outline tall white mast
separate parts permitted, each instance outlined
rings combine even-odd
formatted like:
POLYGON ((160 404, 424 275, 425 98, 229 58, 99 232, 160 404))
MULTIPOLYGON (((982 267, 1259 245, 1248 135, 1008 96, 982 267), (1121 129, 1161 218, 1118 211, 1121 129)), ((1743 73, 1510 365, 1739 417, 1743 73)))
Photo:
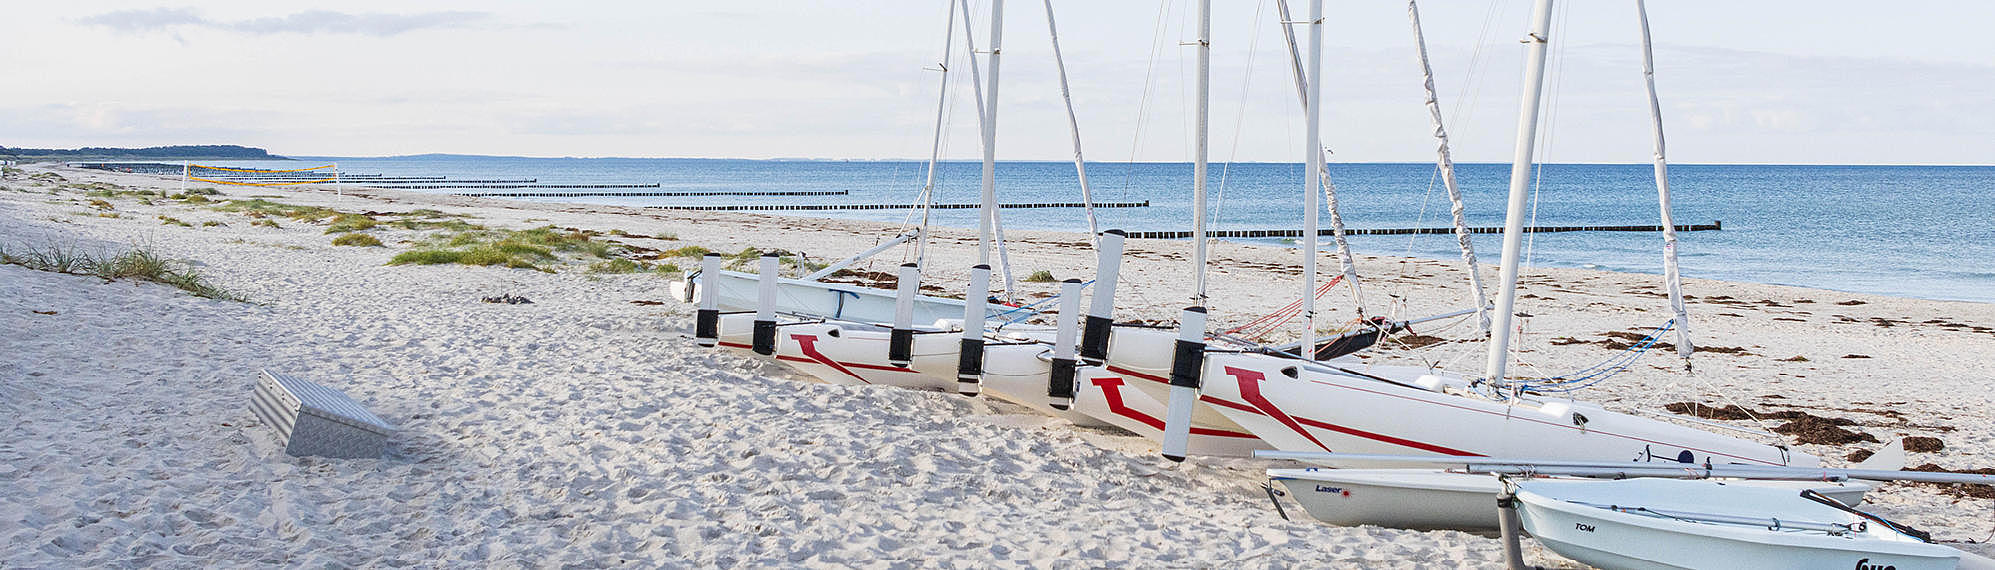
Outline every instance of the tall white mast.
POLYGON ((1438 97, 1417 6, 1417 0, 1408 0, 1408 11, 1422 71, 1425 94, 1425 105, 1429 111, 1437 146, 1437 166, 1450 202, 1452 220, 1468 278, 1468 283, 1476 309, 1479 330, 1487 334, 1490 328, 1489 300, 1483 285, 1470 231, 1465 216, 1465 206, 1457 181, 1448 138, 1438 97))
POLYGON ((1301 340, 1301 354, 1314 355, 1317 318, 1315 307, 1316 269, 1318 242, 1320 173, 1325 166, 1320 137, 1320 117, 1322 89, 1321 63, 1323 14, 1321 0, 1311 0, 1309 20, 1309 47, 1305 112, 1306 118, 1306 138, 1305 208, 1302 255, 1304 283, 1302 294, 1302 311, 1305 318, 1305 325, 1301 340))
POLYGON ((1505 377, 1514 318, 1517 280, 1521 264, 1522 232, 1531 183, 1533 158, 1541 99, 1553 0, 1536 0, 1532 20, 1532 31, 1521 41, 1527 45, 1527 57, 1524 70, 1524 91, 1520 100, 1516 146, 1511 173, 1504 235, 1500 290, 1494 311, 1485 378, 1492 382, 1502 382, 1505 377))
POLYGON ((1199 7, 1197 96, 1194 164, 1193 223, 1195 291, 1192 296, 1192 305, 1180 312, 1179 336, 1174 345, 1170 378, 1171 386, 1162 434, 1161 454, 1171 461, 1182 461, 1187 453, 1190 425, 1202 381, 1207 325, 1205 269, 1207 249, 1205 229, 1208 115, 1209 107, 1209 60, 1210 0, 1200 0, 1199 7))
MULTIPOLYGON (((1315 151, 1324 155, 1316 164, 1321 190, 1331 217, 1332 237, 1339 256, 1341 270, 1347 284, 1350 288, 1353 304, 1362 316, 1363 306, 1361 289, 1354 262, 1355 257, 1350 248, 1334 184, 1331 180, 1326 166, 1329 152, 1319 145, 1315 151)), ((1298 44, 1291 24, 1300 23, 1293 20, 1286 0, 1277 0, 1278 14, 1287 48, 1298 99, 1305 111, 1312 106, 1307 91, 1311 73, 1306 73, 1298 44)), ((1316 294, 1312 291, 1306 294, 1312 297, 1316 294)))
POLYGON ((940 72, 939 93, 936 113, 935 130, 931 152, 931 158, 928 164, 925 184, 920 194, 921 219, 915 253, 915 262, 918 267, 925 264, 925 253, 929 238, 930 217, 934 200, 934 191, 939 161, 939 155, 943 138, 943 127, 948 96, 948 70, 953 44, 953 27, 956 17, 956 2, 949 2, 948 21, 945 26, 944 52, 936 70, 940 72))
POLYGON ((1197 74, 1195 124, 1193 208, 1194 280, 1193 305, 1204 305, 1207 295, 1206 272, 1208 247, 1206 234, 1207 210, 1208 134, 1210 78, 1210 0, 1199 0, 1197 47, 1197 74))
POLYGON ((989 264, 993 248, 995 218, 997 214, 995 192, 995 142, 1003 12, 1003 0, 993 0, 991 7, 991 37, 989 41, 989 77, 983 86, 986 92, 979 109, 982 117, 983 156, 980 198, 981 202, 979 228, 979 264, 989 264))
POLYGON ((1073 143, 1076 170, 1090 235, 1098 237, 1100 231, 1095 213, 1082 150, 1082 144, 1079 127, 1070 92, 1068 79, 1059 43, 1053 8, 1052 0, 1044 0, 1052 51, 1057 69, 1061 94, 1064 102, 1073 143))
POLYGON ((1682 292, 1677 253, 1677 245, 1668 180, 1663 123, 1656 87, 1650 30, 1644 0, 1636 0, 1640 24, 1643 53, 1643 68, 1654 133, 1654 171, 1659 198, 1664 250, 1664 270, 1671 308, 1674 314, 1677 337, 1677 350, 1687 369, 1694 350, 1689 330, 1689 320, 1682 292))

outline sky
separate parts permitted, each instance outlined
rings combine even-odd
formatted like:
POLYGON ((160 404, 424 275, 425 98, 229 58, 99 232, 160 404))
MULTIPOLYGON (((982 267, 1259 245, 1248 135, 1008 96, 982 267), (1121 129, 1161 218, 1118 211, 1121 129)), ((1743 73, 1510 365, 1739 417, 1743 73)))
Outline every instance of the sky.
MULTIPOLYGON (((0 70, 0 147, 47 147, 242 144, 300 156, 378 156, 427 153, 557 156, 926 159, 934 133, 949 4, 946 0, 785 1, 234 1, 113 1, 16 3, 0 21, 7 62, 0 70)), ((1995 3, 1935 0, 1776 2, 1665 0, 1650 3, 1661 99, 1673 163, 1995 164, 1995 35, 1984 32, 1995 3)), ((1085 0, 1054 5, 1086 158, 1099 161, 1185 161, 1191 152, 1195 1, 1085 0)), ((1404 2, 1326 1, 1323 138, 1340 162, 1431 162, 1435 150, 1404 2)), ((1653 152, 1633 1, 1562 2, 1556 19, 1542 161, 1646 163, 1653 152)), ((1508 162, 1514 138, 1529 0, 1429 0, 1420 5, 1439 94, 1459 162, 1508 162)), ((1211 156, 1214 161, 1301 161, 1303 120, 1271 0, 1215 0, 1212 29, 1211 156)), ((1008 160, 1072 160, 1073 152, 1041 1, 1013 0, 1005 5, 999 74, 998 157, 1008 160)), ((978 158, 976 115, 960 23, 955 24, 944 127, 945 159, 978 158)), ((989 0, 972 1, 972 33, 981 51, 991 38, 989 0)), ((1300 20, 1307 3, 1291 0, 1300 20)))

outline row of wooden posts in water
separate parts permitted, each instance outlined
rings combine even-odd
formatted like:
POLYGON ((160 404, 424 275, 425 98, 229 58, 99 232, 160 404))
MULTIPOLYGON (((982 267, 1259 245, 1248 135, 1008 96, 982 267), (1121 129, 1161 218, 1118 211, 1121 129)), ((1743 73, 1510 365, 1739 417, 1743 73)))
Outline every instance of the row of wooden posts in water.
MULTIPOLYGON (((540 184, 537 178, 494 178, 451 180, 444 176, 389 176, 377 173, 337 173, 339 181, 359 186, 399 189, 518 190, 561 189, 582 190, 660 188, 660 183, 594 184, 540 184)), ((496 192, 453 192, 455 196, 505 198, 626 197, 801 197, 850 195, 848 190, 622 191, 546 192, 522 191, 496 192)), ((849 203, 845 204, 748 204, 650 205, 646 208, 698 211, 736 211, 759 212, 888 210, 911 209, 917 205, 905 203, 849 203)), ((247 182, 283 183, 327 178, 326 172, 283 172, 272 170, 241 169, 202 174, 207 177, 247 182)), ((76 164, 84 168, 166 175, 182 174, 188 165, 161 163, 110 162, 76 164)), ((1591 232, 1660 232, 1661 225, 1567 225, 1563 226, 1531 226, 1523 229, 1528 233, 1591 232)), ((1284 238, 1303 237, 1302 229, 1233 229, 1207 231, 1212 238, 1284 238)), ((1454 227, 1421 228, 1359 228, 1346 230, 1347 235, 1429 235, 1454 233, 1454 227)), ((999 203, 1001 209, 1083 208, 1090 205, 1081 202, 999 203)), ((1189 239, 1191 231, 1166 230, 1162 231, 1129 231, 1129 239, 1189 239)), ((1152 205, 1149 200, 1093 203, 1094 208, 1145 208, 1152 205)), ((1674 225, 1676 231, 1722 231, 1722 221, 1710 223, 1674 225)), ((933 210, 978 209, 978 203, 940 203, 927 205, 933 210)), ((1502 227, 1471 227, 1470 234, 1501 234, 1502 227)), ((1331 235, 1331 230, 1321 230, 1318 235, 1331 235)))

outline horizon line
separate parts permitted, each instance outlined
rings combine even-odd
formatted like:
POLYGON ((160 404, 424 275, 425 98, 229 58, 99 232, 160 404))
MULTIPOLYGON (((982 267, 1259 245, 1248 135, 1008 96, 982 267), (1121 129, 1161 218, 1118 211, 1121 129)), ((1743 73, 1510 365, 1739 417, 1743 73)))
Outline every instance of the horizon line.
MULTIPOLYGON (((901 162, 924 163, 929 159, 921 158, 752 157, 647 156, 543 156, 442 153, 419 153, 415 154, 364 156, 307 154, 281 155, 284 159, 310 158, 321 159, 396 159, 434 157, 530 159, 537 160, 688 160, 778 162, 901 162)), ((1893 167, 1995 167, 1995 163, 1797 163, 1778 162, 1671 162, 1670 165, 1699 166, 1870 166, 1893 167)), ((1650 165, 1650 162, 1612 162, 1575 161, 1571 162, 1539 162, 1540 165, 1650 165)), ((1191 161, 1109 161, 1087 160, 1086 164, 1191 164, 1191 161)), ((1392 160, 1332 162, 1329 164, 1433 164, 1430 161, 1392 160)), ((999 159, 999 163, 1073 163, 1069 159, 999 159)), ((1241 160, 1224 162, 1214 160, 1213 164, 1271 164, 1302 165, 1302 162, 1241 160)), ((1454 164, 1479 165, 1501 165, 1510 163, 1499 161, 1459 161, 1454 164)), ((942 163, 980 163, 978 159, 943 159, 942 163)))

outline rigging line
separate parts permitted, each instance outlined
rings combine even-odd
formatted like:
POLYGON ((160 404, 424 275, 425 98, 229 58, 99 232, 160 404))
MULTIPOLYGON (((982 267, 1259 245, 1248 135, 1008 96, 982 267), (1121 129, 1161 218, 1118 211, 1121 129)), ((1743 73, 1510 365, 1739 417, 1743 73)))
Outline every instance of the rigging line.
MULTIPOLYGON (((1194 99, 1195 83, 1187 79, 1186 67, 1194 63, 1186 58, 1184 48, 1187 43, 1180 39, 1177 43, 1179 49, 1174 51, 1178 63, 1180 95, 1180 104, 1194 99)), ((1194 154, 1197 142, 1192 134, 1195 129, 1196 111, 1182 113, 1184 140, 1187 156, 1194 154)), ((1191 18, 1180 16, 1179 36, 1183 36, 1185 25, 1183 21, 1191 18)), ((1191 11, 1196 9, 1196 2, 1188 2, 1183 5, 1185 10, 1191 11)))
MULTIPOLYGON (((989 136, 992 116, 990 111, 996 102, 985 102, 983 91, 984 83, 975 56, 977 51, 974 44, 974 26, 971 19, 973 12, 969 10, 968 0, 960 0, 964 8, 966 54, 968 61, 974 86, 972 90, 975 95, 980 141, 980 147, 986 147, 995 138, 989 136)), ((995 224, 987 212, 979 212, 979 259, 988 261, 989 251, 983 247, 988 243, 981 230, 986 227, 994 228, 995 224)), ((990 176, 994 183, 995 172, 993 167, 990 176)))
MULTIPOLYGON (((953 74, 945 79, 945 92, 949 93, 944 103, 945 107, 942 113, 942 122, 938 127, 939 131, 944 134, 940 139, 937 157, 949 156, 954 138, 945 133, 953 133, 955 113, 961 99, 960 74, 953 74)), ((938 160, 934 183, 923 192, 922 199, 926 205, 937 203, 946 183, 953 179, 949 174, 948 161, 938 160)), ((904 250, 902 262, 908 262, 911 251, 904 250)), ((921 265, 924 273, 930 271, 924 261, 921 265)), ((973 58, 974 54, 968 54, 964 58, 973 58)), ((925 223, 924 228, 930 227, 925 223)))
POLYGON ((1241 83, 1241 94, 1234 124, 1233 138, 1226 162, 1222 164, 1221 174, 1216 193, 1215 205, 1212 209, 1215 226, 1223 228, 1224 211, 1226 192, 1229 180, 1230 170, 1237 158, 1238 146, 1244 131, 1244 116, 1247 109, 1251 91, 1251 80, 1255 70, 1255 63, 1266 0, 1260 0, 1253 18, 1254 24, 1249 36, 1247 64, 1241 83))
MULTIPOLYGON (((1336 187, 1329 174, 1330 152, 1326 146, 1311 150, 1321 155, 1321 169, 1315 173, 1325 199, 1323 207, 1329 210, 1333 242, 1337 251, 1342 274, 1349 283, 1353 307, 1361 317, 1365 314, 1362 290, 1355 266, 1355 257, 1349 245, 1340 206, 1336 194, 1336 187)), ((1291 72, 1302 107, 1307 111, 1309 107, 1306 94, 1309 87, 1309 81, 1321 81, 1320 77, 1312 77, 1303 68, 1302 60, 1292 28, 1285 24, 1283 28, 1285 44, 1288 49, 1291 72)), ((1278 0, 1277 5, 1283 23, 1293 21, 1285 0, 1278 0)), ((1315 251, 1310 255, 1320 255, 1320 251, 1315 251)), ((1320 75, 1321 69, 1313 71, 1320 75)))
POLYGON ((1153 91, 1156 61, 1160 56, 1168 25, 1167 19, 1173 0, 1167 0, 1159 4, 1159 11, 1153 31, 1153 37, 1146 63, 1145 77, 1137 111, 1128 161, 1129 168, 1125 172, 1123 194, 1123 199, 1127 200, 1129 191, 1134 185, 1136 158, 1141 145, 1143 131, 1149 102, 1153 91))
MULTIPOLYGON (((1440 171, 1438 164, 1430 171, 1430 178, 1419 205, 1416 216, 1416 222, 1410 227, 1425 227, 1425 216, 1427 212, 1437 183, 1440 177, 1440 171)), ((1402 254, 1403 259, 1399 262, 1400 270, 1400 276, 1405 276, 1410 273, 1411 269, 1406 258, 1412 258, 1416 242, 1421 235, 1415 233, 1408 235, 1406 246, 1402 254)))
POLYGON ((1483 59, 1488 52, 1487 48, 1494 43, 1490 36, 1497 22, 1502 20, 1501 16, 1507 12, 1507 5, 1501 0, 1490 0, 1484 12, 1484 17, 1474 44, 1468 66, 1464 74, 1463 83, 1448 117, 1448 124, 1457 125, 1457 136, 1466 135, 1469 131, 1464 113, 1472 117, 1475 106, 1472 102, 1478 99, 1484 85, 1480 82, 1483 59))
MULTIPOLYGON (((949 80, 948 67, 952 52, 956 6, 955 2, 945 0, 948 5, 948 20, 945 26, 944 49, 936 70, 941 74, 933 138, 931 146, 931 154, 927 167, 926 179, 916 197, 921 223, 918 236, 914 245, 917 267, 925 264, 924 258, 929 236, 933 200, 932 195, 937 178, 944 135, 945 116, 948 110, 949 80)), ((910 211, 904 220, 903 227, 912 221, 916 212, 910 211)))
MULTIPOLYGON (((1536 165, 1532 188, 1530 225, 1537 226, 1539 208, 1541 204, 1540 191, 1544 177, 1545 165, 1551 162, 1558 131, 1557 126, 1559 122, 1566 67, 1569 60, 1567 49, 1570 43, 1560 40, 1552 51, 1552 87, 1546 115, 1546 127, 1541 134, 1542 150, 1536 165)), ((1572 2, 1559 4, 1556 27, 1550 32, 1557 38, 1562 38, 1568 23, 1572 2)), ((1530 266, 1535 260, 1535 232, 1525 234, 1526 243, 1524 259, 1519 269, 1530 266)))

